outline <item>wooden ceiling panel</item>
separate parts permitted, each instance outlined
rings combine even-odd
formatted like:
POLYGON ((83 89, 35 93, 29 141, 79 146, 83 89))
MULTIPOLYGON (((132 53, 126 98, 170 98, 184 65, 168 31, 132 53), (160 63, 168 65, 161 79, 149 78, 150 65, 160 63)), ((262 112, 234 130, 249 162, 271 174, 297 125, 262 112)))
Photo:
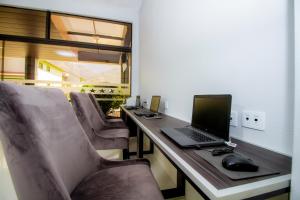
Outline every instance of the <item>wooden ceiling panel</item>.
POLYGON ((12 35, 24 36, 35 37, 39 37, 41 38, 45 36, 46 18, 46 12, 28 10, 18 9, 6 7, 0 7, 0 32, 1 34, 12 35))
POLYGON ((116 37, 123 37, 123 35, 125 27, 124 25, 116 24, 100 21, 95 21, 96 34, 111 36, 116 37))

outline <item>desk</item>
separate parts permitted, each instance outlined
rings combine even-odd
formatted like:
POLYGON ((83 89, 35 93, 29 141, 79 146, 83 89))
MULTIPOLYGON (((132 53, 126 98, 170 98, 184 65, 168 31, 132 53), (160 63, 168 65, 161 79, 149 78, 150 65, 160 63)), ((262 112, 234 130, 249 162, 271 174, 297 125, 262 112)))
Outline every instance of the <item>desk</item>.
POLYGON ((234 139, 232 141, 238 145, 239 150, 246 152, 266 160, 266 163, 276 169, 282 172, 281 174, 243 180, 234 181, 222 174, 200 157, 196 156, 191 149, 181 149, 161 132, 159 128, 168 127, 176 128, 188 125, 188 123, 178 119, 162 114, 163 118, 147 120, 134 114, 132 110, 128 110, 122 107, 122 117, 125 121, 132 120, 136 125, 136 131, 138 139, 138 157, 143 157, 143 133, 153 142, 178 170, 178 171, 183 173, 185 179, 190 182, 199 193, 206 199, 228 200, 241 199, 263 199, 278 195, 289 191, 290 187, 291 174, 291 158, 242 141, 234 139))

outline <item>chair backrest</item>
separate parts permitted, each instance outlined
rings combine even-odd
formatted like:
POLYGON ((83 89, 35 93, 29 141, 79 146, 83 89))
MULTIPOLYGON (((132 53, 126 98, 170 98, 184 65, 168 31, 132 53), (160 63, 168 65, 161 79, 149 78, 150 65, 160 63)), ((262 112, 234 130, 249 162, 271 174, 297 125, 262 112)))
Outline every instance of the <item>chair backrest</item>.
POLYGON ((95 133, 100 133, 104 126, 104 122, 99 115, 89 96, 85 93, 81 93, 71 92, 70 95, 71 101, 76 114, 83 128, 91 141, 93 142, 95 135, 95 133))
POLYGON ((107 122, 106 116, 101 107, 98 103, 96 99, 94 94, 90 93, 89 92, 89 96, 98 113, 104 122, 107 122))
POLYGON ((76 117, 72 108, 61 90, 57 89, 44 89, 31 86, 21 86, 0 82, 0 135, 8 165, 19 200, 61 200, 70 199, 70 195, 74 188, 87 176, 97 170, 100 164, 100 158, 86 136, 76 117))

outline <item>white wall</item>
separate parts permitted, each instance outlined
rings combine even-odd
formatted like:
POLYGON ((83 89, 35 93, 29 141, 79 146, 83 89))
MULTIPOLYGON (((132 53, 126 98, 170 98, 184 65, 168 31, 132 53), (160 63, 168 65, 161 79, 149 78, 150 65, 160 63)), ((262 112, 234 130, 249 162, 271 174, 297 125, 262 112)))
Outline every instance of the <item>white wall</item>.
POLYGON ((133 61, 132 68, 132 96, 137 96, 139 89, 139 72, 138 68, 139 62, 139 9, 141 4, 141 0, 113 0, 109 1, 105 0, 1 0, 1 4, 14 6, 21 7, 37 9, 54 11, 93 17, 131 22, 133 27, 133 34, 132 57, 133 61))
POLYGON ((300 68, 300 1, 296 0, 295 0, 294 11, 295 18, 294 22, 295 26, 295 106, 294 133, 294 141, 293 158, 292 177, 291 198, 293 200, 299 200, 300 198, 300 164, 300 122, 300 68))
POLYGON ((185 1, 179 0, 145 0, 140 11, 140 84, 141 96, 148 99, 153 95, 158 94, 168 101, 169 108, 164 112, 168 114, 187 121, 191 120, 193 94, 220 93, 229 93, 233 95, 232 109, 240 112, 244 109, 266 111, 266 130, 262 132, 240 127, 240 120, 238 128, 230 128, 231 136, 287 154, 291 154, 292 150, 293 100, 293 66, 291 56, 292 47, 290 35, 292 31, 289 14, 291 1, 283 0, 226 0, 222 1, 214 0, 189 0, 185 1))

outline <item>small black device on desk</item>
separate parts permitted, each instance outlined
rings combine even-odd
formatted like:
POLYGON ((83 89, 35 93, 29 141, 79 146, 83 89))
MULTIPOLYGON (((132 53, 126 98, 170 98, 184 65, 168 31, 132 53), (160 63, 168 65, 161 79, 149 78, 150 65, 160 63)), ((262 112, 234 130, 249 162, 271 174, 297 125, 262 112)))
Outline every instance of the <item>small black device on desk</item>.
POLYGON ((231 95, 195 95, 194 97, 192 119, 191 126, 187 127, 179 128, 162 128, 161 131, 174 141, 181 147, 194 147, 213 146, 222 145, 229 140, 229 127, 231 107, 231 95))
POLYGON ((150 118, 150 117, 154 117, 156 115, 152 113, 149 114, 145 114, 144 116, 150 118))
POLYGON ((151 114, 153 116, 157 114, 158 112, 161 97, 159 96, 152 96, 151 101, 150 110, 142 109, 144 110, 135 111, 134 114, 138 116, 149 116, 150 118, 151 114))
POLYGON ((234 147, 228 146, 227 147, 217 148, 214 149, 210 151, 213 157, 214 156, 220 156, 226 154, 231 154, 231 155, 226 156, 222 161, 222 166, 226 169, 233 171, 237 171, 254 172, 258 171, 258 166, 254 164, 254 163, 251 159, 240 156, 242 155, 236 154, 232 154, 234 152, 234 147))
POLYGON ((217 148, 212 150, 211 152, 213 156, 218 156, 230 153, 233 153, 234 149, 234 147, 228 146, 227 147, 217 148))
POLYGON ((148 120, 153 119, 161 119, 162 117, 162 115, 158 113, 154 114, 144 115, 143 118, 146 119, 150 119, 148 120))
POLYGON ((135 110, 139 108, 140 108, 141 103, 140 100, 140 96, 138 96, 140 95, 136 96, 136 105, 134 106, 124 106, 124 108, 126 108, 128 110, 135 110))

